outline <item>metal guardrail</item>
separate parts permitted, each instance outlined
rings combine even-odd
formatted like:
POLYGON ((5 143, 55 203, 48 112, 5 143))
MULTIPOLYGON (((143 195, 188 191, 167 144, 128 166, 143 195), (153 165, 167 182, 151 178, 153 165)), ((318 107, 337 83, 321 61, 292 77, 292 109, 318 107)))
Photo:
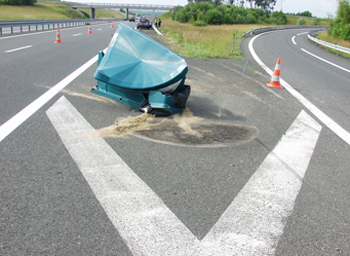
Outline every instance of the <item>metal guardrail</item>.
POLYGON ((257 28, 249 31, 243 34, 242 37, 248 36, 251 35, 255 35, 260 34, 266 32, 278 30, 290 29, 315 28, 328 28, 328 26, 320 26, 312 25, 314 26, 304 25, 291 25, 289 26, 279 26, 269 27, 257 28))
POLYGON ((350 48, 345 47, 341 46, 338 46, 338 45, 323 41, 315 37, 315 35, 316 35, 322 31, 324 30, 318 30, 316 31, 310 31, 308 35, 308 37, 309 39, 317 44, 324 46, 328 48, 335 49, 333 50, 344 52, 342 53, 350 54, 350 48))
POLYGON ((94 24, 109 21, 113 21, 117 19, 96 19, 92 20, 88 19, 69 19, 65 20, 38 20, 16 21, 0 21, 0 35, 3 35, 4 31, 4 28, 9 28, 8 33, 13 34, 15 33, 15 28, 17 32, 21 33, 26 32, 46 30, 68 27, 84 26, 87 22, 88 23, 94 24))

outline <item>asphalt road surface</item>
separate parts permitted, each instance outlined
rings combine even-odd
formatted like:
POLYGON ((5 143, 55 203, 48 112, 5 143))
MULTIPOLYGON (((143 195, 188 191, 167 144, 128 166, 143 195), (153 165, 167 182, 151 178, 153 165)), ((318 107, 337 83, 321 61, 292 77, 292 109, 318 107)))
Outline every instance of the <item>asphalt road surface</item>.
MULTIPOLYGON (((109 24, 92 26, 92 34, 88 34, 88 27, 61 30, 62 44, 55 44, 55 31, 0 38, 0 108, 0 152, 1 174, 0 197, 0 255, 313 255, 349 255, 349 181, 350 151, 346 136, 349 131, 349 89, 348 82, 350 65, 348 61, 328 53, 311 44, 306 38, 305 30, 280 31, 259 36, 248 49, 251 38, 244 40, 242 47, 245 57, 249 58, 248 67, 242 75, 246 60, 202 59, 186 59, 189 68, 186 83, 193 88, 184 113, 166 118, 156 118, 90 92, 96 81, 93 77, 96 68, 96 54, 107 47, 115 31, 109 24), (265 84, 272 78, 255 59, 257 55, 272 71, 279 56, 281 60, 281 78, 299 93, 293 95, 290 89, 269 89, 265 84), (295 96, 300 94, 343 130, 333 129, 332 123, 325 123, 319 113, 295 96), (344 68, 340 69, 304 52, 302 48, 344 68), (137 131, 131 132, 129 124, 136 124, 137 131)), ((166 40, 151 30, 141 31, 165 44, 166 40)))

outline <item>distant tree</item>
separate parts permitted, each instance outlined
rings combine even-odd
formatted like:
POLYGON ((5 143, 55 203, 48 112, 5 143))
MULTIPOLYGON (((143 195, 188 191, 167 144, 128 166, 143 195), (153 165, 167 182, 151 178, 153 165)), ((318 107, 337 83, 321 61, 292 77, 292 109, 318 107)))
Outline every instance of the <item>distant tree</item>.
POLYGON ((297 13, 298 16, 308 17, 312 17, 312 13, 309 11, 305 11, 303 12, 299 13, 301 12, 297 13))
POLYGON ((277 0, 253 0, 255 1, 255 5, 263 9, 264 10, 271 10, 271 11, 273 10, 275 5, 276 5, 277 0))

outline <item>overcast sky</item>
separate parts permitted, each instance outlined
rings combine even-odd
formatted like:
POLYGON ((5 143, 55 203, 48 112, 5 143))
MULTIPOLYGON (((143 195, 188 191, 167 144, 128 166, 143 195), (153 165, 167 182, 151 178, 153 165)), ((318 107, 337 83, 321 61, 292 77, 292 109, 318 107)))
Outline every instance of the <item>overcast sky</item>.
MULTIPOLYGON (((283 12, 296 13, 306 11, 310 11, 314 17, 315 16, 323 18, 327 18, 329 13, 335 17, 338 4, 337 5, 337 0, 278 0, 274 10, 280 11, 282 6, 283 12)), ((85 0, 75 0, 75 2, 86 2, 109 3, 120 3, 143 4, 150 4, 173 5, 185 5, 189 2, 186 0, 146 0, 148 1, 142 0, 85 0)), ((249 8, 249 5, 245 6, 249 8)))

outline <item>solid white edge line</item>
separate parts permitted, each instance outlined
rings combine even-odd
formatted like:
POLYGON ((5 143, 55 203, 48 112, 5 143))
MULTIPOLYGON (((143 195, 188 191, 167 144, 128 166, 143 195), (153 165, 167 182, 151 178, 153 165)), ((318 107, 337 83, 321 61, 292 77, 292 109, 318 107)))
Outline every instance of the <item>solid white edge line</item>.
POLYGON ((318 56, 308 51, 303 48, 300 49, 303 51, 311 56, 312 56, 324 62, 340 69, 349 73, 350 73, 350 70, 349 70, 338 65, 333 63, 318 56))
POLYGON ((296 36, 293 36, 292 39, 293 44, 296 45, 297 45, 296 41, 295 40, 296 36))
POLYGON ((34 101, 14 116, 10 119, 0 126, 0 143, 4 139, 32 115, 65 87, 98 60, 98 54, 91 59, 72 73, 58 83, 49 90, 34 101))
MULTIPOLYGON (((350 145, 350 134, 343 128, 335 122, 314 105, 302 95, 293 88, 292 86, 282 79, 281 78, 281 83, 284 88, 300 102, 314 115, 325 125, 330 129, 345 142, 350 145)), ((256 53, 253 46, 255 39, 262 35, 267 33, 263 33, 258 35, 257 35, 251 39, 248 45, 249 50, 251 54, 255 60, 268 74, 272 75, 273 71, 268 68, 261 60, 256 53)))
POLYGON ((5 53, 9 53, 22 50, 25 49, 27 49, 33 47, 33 45, 28 45, 26 46, 20 47, 13 49, 5 51, 5 53))

